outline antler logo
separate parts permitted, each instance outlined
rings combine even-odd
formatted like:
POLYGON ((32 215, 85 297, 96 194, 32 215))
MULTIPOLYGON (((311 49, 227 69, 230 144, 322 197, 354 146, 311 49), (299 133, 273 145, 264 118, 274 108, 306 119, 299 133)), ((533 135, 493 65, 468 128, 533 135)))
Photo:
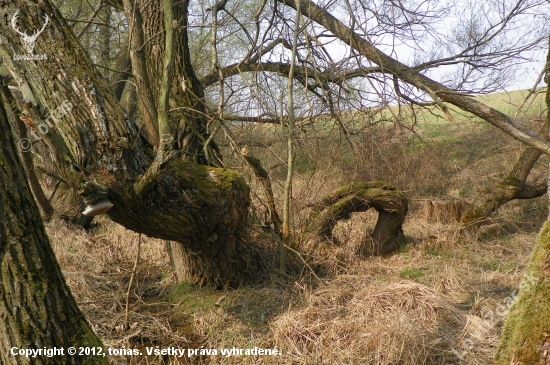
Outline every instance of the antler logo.
POLYGON ((46 14, 44 17, 44 23, 42 27, 39 31, 35 31, 30 37, 27 32, 23 32, 19 30, 16 23, 19 17, 19 10, 13 16, 11 20, 11 24, 13 28, 17 33, 21 35, 24 43, 24 47, 27 52, 32 55, 35 44, 37 37, 43 32, 45 28, 48 23, 49 18, 46 14))

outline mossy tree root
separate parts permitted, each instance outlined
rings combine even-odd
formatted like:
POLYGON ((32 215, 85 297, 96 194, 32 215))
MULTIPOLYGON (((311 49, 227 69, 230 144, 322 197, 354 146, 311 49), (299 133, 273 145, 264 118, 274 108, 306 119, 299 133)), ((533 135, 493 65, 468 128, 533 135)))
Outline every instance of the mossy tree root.
POLYGON ((372 182, 358 182, 342 187, 325 197, 317 204, 313 208, 303 233, 298 239, 298 243, 302 250, 309 252, 316 250, 319 244, 327 241, 333 241, 332 232, 338 221, 347 219, 355 212, 362 212, 372 208, 378 212, 379 216, 371 237, 358 248, 358 253, 363 256, 388 254, 397 250, 403 242, 403 234, 402 225, 408 210, 408 201, 404 194, 389 184, 381 181, 372 182))

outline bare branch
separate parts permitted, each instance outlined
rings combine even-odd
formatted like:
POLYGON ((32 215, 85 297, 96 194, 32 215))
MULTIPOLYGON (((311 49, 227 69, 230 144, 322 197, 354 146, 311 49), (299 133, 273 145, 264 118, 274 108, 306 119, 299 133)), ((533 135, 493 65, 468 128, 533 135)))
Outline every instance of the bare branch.
MULTIPOLYGON (((545 153, 550 155, 550 144, 540 137, 533 131, 518 123, 506 115, 464 94, 451 89, 421 74, 413 68, 407 66, 382 52, 369 41, 361 37, 325 10, 309 0, 301 0, 300 9, 303 14, 326 28, 344 42, 361 53, 365 58, 381 67, 384 71, 395 75, 402 80, 418 88, 431 95, 435 95, 444 101, 450 103, 483 119, 497 127, 514 138, 545 153)), ((277 0, 295 9, 299 6, 295 0, 277 0)))
MULTIPOLYGON (((225 78, 237 75, 243 72, 269 72, 276 73, 282 76, 288 76, 291 64, 279 62, 264 62, 257 64, 232 64, 221 69, 225 78)), ((361 67, 337 73, 326 71, 317 73, 319 80, 324 84, 329 82, 339 84, 346 80, 363 77, 373 73, 380 73, 384 71, 379 67, 361 67)), ((303 83, 308 73, 313 75, 315 71, 304 66, 295 65, 294 78, 303 83)), ((204 87, 211 86, 219 81, 219 76, 218 72, 211 72, 200 80, 204 87)), ((321 85, 316 85, 316 87, 321 87, 321 85)))

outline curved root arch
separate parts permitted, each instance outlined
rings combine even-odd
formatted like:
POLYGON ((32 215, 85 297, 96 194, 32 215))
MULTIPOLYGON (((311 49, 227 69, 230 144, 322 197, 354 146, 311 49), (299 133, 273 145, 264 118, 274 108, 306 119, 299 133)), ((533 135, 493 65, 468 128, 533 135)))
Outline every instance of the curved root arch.
POLYGON ((298 243, 304 251, 309 252, 316 250, 319 244, 327 241, 333 241, 332 232, 338 221, 350 218, 352 212, 363 212, 373 208, 378 212, 379 216, 370 240, 362 244, 358 250, 360 255, 380 255, 392 253, 398 249, 403 241, 402 225, 408 210, 408 201, 404 194, 386 182, 375 181, 373 182, 358 182, 342 187, 325 197, 317 204, 313 208, 308 219, 304 232, 300 237, 298 243))

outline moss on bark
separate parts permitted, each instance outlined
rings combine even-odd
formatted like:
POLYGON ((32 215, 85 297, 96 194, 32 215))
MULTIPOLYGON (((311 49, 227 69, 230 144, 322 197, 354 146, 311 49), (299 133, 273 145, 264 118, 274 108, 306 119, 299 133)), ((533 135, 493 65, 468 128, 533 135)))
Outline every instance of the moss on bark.
POLYGON ((201 165, 180 159, 175 159, 170 161, 154 182, 145 196, 137 196, 131 187, 124 189, 124 182, 116 188, 111 188, 110 200, 115 204, 108 213, 109 217, 115 221, 135 231, 178 243, 171 245, 178 278, 183 281, 189 281, 202 285, 213 285, 217 287, 237 286, 255 279, 260 270, 256 246, 249 239, 247 227, 248 210, 250 203, 249 188, 242 177, 235 171, 201 165))
POLYGON ((408 202, 403 193, 397 190, 389 184, 381 181, 373 182, 357 182, 342 187, 325 197, 317 204, 313 208, 303 233, 297 240, 298 244, 304 251, 309 252, 317 250, 319 245, 327 241, 332 241, 332 232, 334 227, 339 220, 347 219, 355 212, 361 212, 373 208, 380 214, 372 235, 373 246, 366 243, 359 248, 360 255, 387 254, 393 252, 399 248, 403 240, 402 223, 408 210, 408 202))
POLYGON ((519 293, 515 303, 511 308, 505 324, 499 348, 495 360, 495 364, 502 365, 528 365, 535 364, 546 365, 550 364, 550 220, 548 220, 539 235, 537 243, 534 249, 524 277, 521 284, 519 293))
POLYGON ((0 101, 0 182, 0 364, 108 364, 107 358, 102 356, 68 356, 66 350, 71 346, 101 347, 102 343, 93 331, 80 311, 64 279, 47 236, 37 205, 33 199, 20 161, 17 156, 4 108, 0 101), (14 347, 23 349, 64 348, 64 355, 49 357, 43 354, 36 357, 13 356, 10 351, 14 347))

